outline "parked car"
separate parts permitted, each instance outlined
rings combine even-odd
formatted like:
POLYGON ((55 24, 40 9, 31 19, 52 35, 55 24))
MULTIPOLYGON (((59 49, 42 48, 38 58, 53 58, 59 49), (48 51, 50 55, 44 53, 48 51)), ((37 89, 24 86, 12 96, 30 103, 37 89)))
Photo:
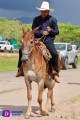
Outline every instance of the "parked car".
POLYGON ((13 47, 14 46, 9 43, 11 42, 5 41, 0 41, 0 51, 2 51, 7 52, 5 51, 13 52, 14 51, 13 47))
POLYGON ((78 52, 80 53, 80 45, 78 48, 78 52))
POLYGON ((78 60, 78 50, 73 50, 72 47, 71 43, 55 43, 55 46, 58 52, 60 52, 62 56, 63 66, 62 64, 63 68, 63 69, 67 70, 68 69, 68 65, 72 65, 73 68, 77 68, 78 60))

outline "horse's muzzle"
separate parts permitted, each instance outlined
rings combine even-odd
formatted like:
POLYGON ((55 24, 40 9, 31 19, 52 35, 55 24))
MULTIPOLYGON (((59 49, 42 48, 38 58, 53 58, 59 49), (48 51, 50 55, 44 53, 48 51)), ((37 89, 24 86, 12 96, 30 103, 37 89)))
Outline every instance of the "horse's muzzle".
POLYGON ((22 58, 21 57, 22 62, 26 62, 30 57, 30 54, 28 52, 27 54, 23 53, 22 58))

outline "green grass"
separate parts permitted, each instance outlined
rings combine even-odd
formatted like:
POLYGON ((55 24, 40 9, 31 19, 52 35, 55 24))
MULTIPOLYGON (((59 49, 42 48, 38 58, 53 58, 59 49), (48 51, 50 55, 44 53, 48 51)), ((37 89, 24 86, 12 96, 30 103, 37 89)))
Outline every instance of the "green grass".
POLYGON ((0 72, 3 71, 16 71, 17 70, 18 56, 14 56, 8 57, 4 56, 0 56, 0 72))
MULTIPOLYGON (((17 70, 18 56, 19 55, 15 56, 17 55, 9 57, 1 56, 0 57, 0 72, 7 71, 16 71, 17 70)), ((78 64, 80 64, 80 55, 78 59, 78 64)))
POLYGON ((78 64, 80 64, 80 55, 78 58, 78 64))

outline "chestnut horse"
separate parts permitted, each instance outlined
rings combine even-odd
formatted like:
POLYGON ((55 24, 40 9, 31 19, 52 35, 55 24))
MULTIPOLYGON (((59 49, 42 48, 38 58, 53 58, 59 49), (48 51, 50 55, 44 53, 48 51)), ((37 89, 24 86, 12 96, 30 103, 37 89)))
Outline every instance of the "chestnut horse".
POLYGON ((35 81, 38 85, 38 102, 40 107, 40 111, 41 115, 48 115, 48 104, 50 99, 51 103, 51 109, 53 109, 53 107, 55 103, 54 104, 53 93, 53 88, 55 84, 55 80, 52 77, 50 73, 49 75, 46 69, 47 65, 47 64, 39 48, 38 49, 38 45, 41 44, 44 44, 40 42, 38 43, 34 41, 34 37, 32 33, 27 31, 24 27, 22 30, 23 30, 22 43, 22 67, 24 75, 24 77, 27 89, 28 106, 28 107, 26 115, 26 118, 29 118, 31 114, 31 107, 32 93, 32 89, 31 85, 32 81, 35 81), (42 104, 42 96, 44 89, 44 85, 47 89, 48 87, 47 100, 45 110, 42 104))

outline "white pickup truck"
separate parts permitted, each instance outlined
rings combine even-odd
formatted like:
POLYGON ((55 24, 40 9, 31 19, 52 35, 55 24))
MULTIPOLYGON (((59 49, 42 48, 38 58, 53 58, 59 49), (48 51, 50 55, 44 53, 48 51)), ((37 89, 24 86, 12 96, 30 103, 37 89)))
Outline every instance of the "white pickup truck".
POLYGON ((77 68, 78 60, 78 50, 74 49, 76 50, 73 50, 72 47, 71 43, 55 43, 55 48, 56 46, 57 51, 61 53, 63 62, 63 69, 67 70, 68 69, 68 65, 72 65, 73 68, 77 68))
POLYGON ((9 44, 11 43, 7 41, 0 41, 0 51, 2 51, 7 52, 5 51, 13 52, 13 45, 9 44))

